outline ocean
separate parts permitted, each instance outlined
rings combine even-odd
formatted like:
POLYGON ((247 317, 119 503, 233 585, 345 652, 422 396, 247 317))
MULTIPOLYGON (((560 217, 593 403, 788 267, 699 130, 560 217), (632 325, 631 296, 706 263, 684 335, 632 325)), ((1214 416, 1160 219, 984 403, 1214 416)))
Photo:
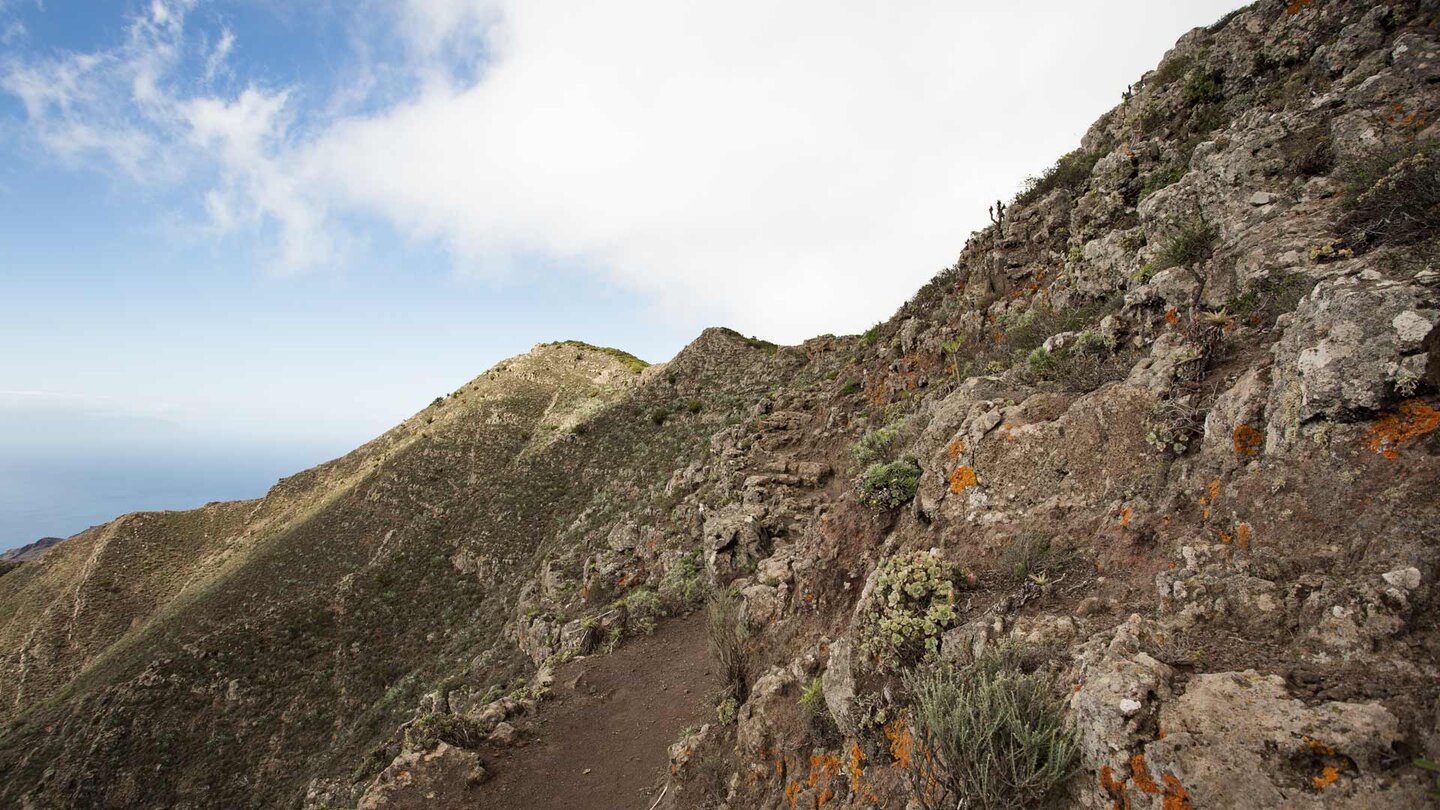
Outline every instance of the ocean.
POLYGON ((47 451, 0 447, 0 552, 48 536, 67 537, 128 512, 194 508, 213 501, 261 497, 279 478, 316 465, 341 453, 329 448, 282 448, 245 446, 155 450, 143 448, 125 449, 112 446, 104 449, 47 451))

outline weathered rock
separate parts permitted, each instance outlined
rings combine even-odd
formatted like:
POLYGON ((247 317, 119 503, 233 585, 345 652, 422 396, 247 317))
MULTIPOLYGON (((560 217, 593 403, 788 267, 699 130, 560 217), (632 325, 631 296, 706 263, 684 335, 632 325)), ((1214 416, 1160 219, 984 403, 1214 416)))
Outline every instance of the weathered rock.
POLYGON ((475 753, 454 747, 442 742, 432 751, 401 754, 385 769, 359 800, 357 810, 434 810, 438 808, 458 808, 471 805, 473 790, 489 776, 475 753))

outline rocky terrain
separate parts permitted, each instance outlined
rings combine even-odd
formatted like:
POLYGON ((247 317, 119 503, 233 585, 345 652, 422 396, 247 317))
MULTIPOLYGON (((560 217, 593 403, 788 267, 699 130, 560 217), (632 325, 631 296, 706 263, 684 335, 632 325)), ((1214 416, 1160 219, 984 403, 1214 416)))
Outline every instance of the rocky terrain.
POLYGON ((578 343, 549 344, 501 364, 350 455, 282 481, 264 498, 183 512, 129 515, 71 538, 0 576, 0 805, 22 807, 537 807, 755 808, 1402 808, 1434 801, 1440 733, 1440 124, 1440 3, 1260 2, 1185 36, 1052 169, 991 211, 992 224, 892 318, 863 334, 782 347, 712 328, 663 366, 578 343))

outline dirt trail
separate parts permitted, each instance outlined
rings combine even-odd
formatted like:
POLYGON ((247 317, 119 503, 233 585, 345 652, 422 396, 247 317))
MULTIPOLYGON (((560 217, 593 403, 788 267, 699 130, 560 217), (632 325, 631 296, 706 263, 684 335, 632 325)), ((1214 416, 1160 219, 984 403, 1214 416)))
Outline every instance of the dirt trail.
POLYGON ((553 698, 544 702, 533 727, 534 742, 487 756, 496 775, 478 791, 476 806, 491 810, 647 810, 660 789, 668 767, 667 749, 685 727, 710 721, 719 685, 707 646, 703 611, 665 623, 652 636, 631 640, 613 654, 592 656, 566 664, 557 670, 553 698))

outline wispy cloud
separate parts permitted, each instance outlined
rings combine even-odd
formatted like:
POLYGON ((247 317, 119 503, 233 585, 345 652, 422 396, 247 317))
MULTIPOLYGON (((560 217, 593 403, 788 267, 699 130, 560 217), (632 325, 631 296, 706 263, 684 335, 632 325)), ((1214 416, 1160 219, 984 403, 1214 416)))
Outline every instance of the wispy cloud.
MULTIPOLYGON (((112 50, 5 62, 0 86, 23 101, 31 129, 49 152, 69 162, 98 161, 144 182, 208 179, 198 194, 211 227, 222 233, 273 232, 276 265, 293 271, 343 260, 347 221, 380 218, 412 238, 443 243, 463 273, 493 274, 531 265, 514 257, 544 256, 607 275, 687 318, 718 319, 781 339, 865 326, 952 258, 988 203, 1077 141, 1081 129, 1188 24, 1207 22, 1234 3, 1218 0, 1165 9, 1140 0, 973 5, 938 0, 882 5, 854 0, 706 3, 642 0, 621 6, 522 0, 401 0, 356 6, 386 21, 372 32, 404 53, 399 82, 362 58, 329 99, 295 88, 248 84, 226 94, 211 82, 223 70, 245 76, 233 31, 194 31, 193 0, 152 0, 112 50)), ((356 52, 364 55, 384 43, 361 41, 356 52)))

